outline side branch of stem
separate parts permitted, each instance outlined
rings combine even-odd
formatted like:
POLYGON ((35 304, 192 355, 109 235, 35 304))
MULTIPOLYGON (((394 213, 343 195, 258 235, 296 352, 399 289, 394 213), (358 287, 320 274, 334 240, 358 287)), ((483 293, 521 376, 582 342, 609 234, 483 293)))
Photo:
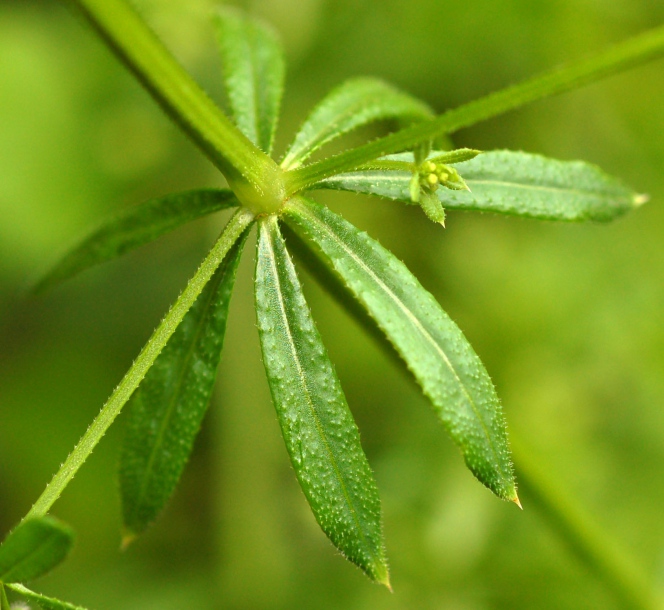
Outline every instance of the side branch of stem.
POLYGON ((593 57, 575 62, 561 68, 548 72, 443 113, 431 120, 420 122, 411 127, 326 159, 291 171, 286 173, 286 186, 288 195, 301 191, 323 179, 341 173, 355 170, 362 165, 385 155, 412 149, 418 145, 523 106, 534 101, 571 90, 664 56, 664 26, 660 26, 614 46, 593 57))

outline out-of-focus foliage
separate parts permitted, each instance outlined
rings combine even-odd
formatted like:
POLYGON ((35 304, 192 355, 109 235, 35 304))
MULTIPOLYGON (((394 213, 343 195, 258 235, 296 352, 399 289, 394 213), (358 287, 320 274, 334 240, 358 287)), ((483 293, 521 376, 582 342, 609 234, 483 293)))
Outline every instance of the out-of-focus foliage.
MULTIPOLYGON (((372 586, 329 548, 293 478, 264 379, 252 304, 250 257, 241 264, 220 371, 220 383, 207 426, 173 502, 149 534, 126 553, 118 553, 120 510, 114 476, 120 434, 112 430, 53 511, 76 528, 79 541, 70 561, 39 585, 46 594, 62 593, 90 608, 174 609, 390 608, 613 608, 611 598, 575 563, 527 503, 522 514, 491 496, 468 475, 417 389, 303 272, 304 288, 356 419, 381 492, 395 595, 372 586)), ((654 581, 664 584, 664 478, 664 136, 664 64, 660 62, 459 133, 454 144, 482 149, 510 147, 564 159, 586 159, 651 196, 651 203, 610 225, 558 225, 449 211, 446 230, 432 224, 416 208, 357 196, 329 197, 330 204, 401 257, 462 328, 495 380, 510 426, 534 446, 581 505, 641 560, 654 581)), ((172 191, 221 184, 217 174, 89 32, 55 0, 3 0, 0 6, 0 531, 7 531, 26 511, 100 407, 220 229, 219 219, 203 220, 125 258, 89 272, 37 300, 25 300, 22 290, 105 214, 172 191)), ((313 103, 345 77, 378 75, 423 98, 439 111, 664 21, 664 6, 642 0, 558 0, 456 3, 434 0, 257 0, 241 4, 272 22, 285 40, 291 68, 276 149, 280 152, 313 103)), ((174 52, 215 96, 221 84, 207 0, 137 0, 137 6, 174 52)))

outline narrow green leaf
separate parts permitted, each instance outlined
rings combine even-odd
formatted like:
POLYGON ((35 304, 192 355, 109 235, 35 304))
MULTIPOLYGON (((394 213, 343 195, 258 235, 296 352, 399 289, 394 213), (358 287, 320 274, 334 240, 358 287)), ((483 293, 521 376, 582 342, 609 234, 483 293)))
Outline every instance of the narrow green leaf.
POLYGON ((400 261, 378 243, 326 208, 300 198, 292 198, 284 211, 284 220, 298 233, 317 246, 349 289, 359 300, 394 345, 432 403, 450 435, 462 450, 466 463, 478 479, 500 497, 512 501, 517 499, 502 409, 493 385, 482 363, 459 329, 434 299, 400 261))
POLYGON ((232 191, 225 189, 199 189, 166 195, 123 210, 105 222, 71 251, 39 281, 34 290, 40 292, 90 267, 116 258, 127 252, 152 241, 186 223, 220 210, 236 206, 238 202, 232 191))
POLYGON ((18 584, 7 585, 12 590, 21 595, 29 601, 36 603, 44 610, 86 610, 85 608, 42 595, 18 584))
POLYGON ((314 109, 297 134, 293 143, 287 151, 281 164, 283 168, 289 170, 298 167, 314 152, 328 142, 363 125, 380 120, 397 119, 405 124, 429 118, 434 114, 426 104, 386 83, 375 78, 359 78, 346 81, 325 97, 314 109))
POLYGON ((382 542, 380 501, 371 470, 361 447, 358 431, 348 407, 341 387, 304 299, 298 279, 280 233, 275 216, 261 220, 256 269, 256 301, 258 325, 266 371, 273 399, 291 462, 304 493, 320 526, 336 547, 371 578, 389 587, 389 578, 382 542))
POLYGON ((225 87, 234 119, 238 127, 249 139, 266 153, 271 154, 283 90, 285 64, 282 49, 274 32, 265 25, 247 17, 238 11, 225 7, 218 12, 215 19, 223 67, 225 87))
POLYGON ((172 495, 188 459, 211 398, 224 339, 229 305, 239 260, 248 230, 235 244, 184 318, 130 400, 129 417, 120 463, 120 481, 126 544, 145 530, 156 518, 172 495))
POLYGON ((422 191, 419 196, 419 204, 429 219, 433 222, 445 226, 445 221, 446 217, 445 212, 440 202, 435 193, 432 193, 428 191, 422 191))
POLYGON ((43 517, 25 520, 11 532, 0 546, 0 581, 7 583, 22 582, 27 582, 37 578, 54 568, 66 558, 73 544, 73 531, 67 526, 51 517, 43 517))
MULTIPOLYGON (((445 208, 509 214, 540 219, 567 221, 606 221, 614 219, 644 202, 644 198, 630 190, 618 180, 603 173, 598 167, 585 162, 552 160, 539 155, 508 151, 495 151, 482 154, 469 161, 459 163, 456 168, 471 191, 451 190, 439 187, 435 193, 445 208)), ((377 195, 410 203, 410 173, 403 171, 369 171, 344 174, 327 179, 315 186, 377 195)), ((389 156, 391 162, 412 160, 412 153, 389 156)))

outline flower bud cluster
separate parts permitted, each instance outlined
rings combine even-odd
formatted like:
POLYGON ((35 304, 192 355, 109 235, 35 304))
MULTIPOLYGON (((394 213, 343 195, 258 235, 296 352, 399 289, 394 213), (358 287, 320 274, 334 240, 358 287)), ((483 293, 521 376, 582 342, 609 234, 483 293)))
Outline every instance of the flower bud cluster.
POLYGON ((469 190, 465 182, 454 168, 444 164, 434 162, 429 160, 422 163, 418 169, 419 186, 435 193, 439 185, 454 190, 469 190))

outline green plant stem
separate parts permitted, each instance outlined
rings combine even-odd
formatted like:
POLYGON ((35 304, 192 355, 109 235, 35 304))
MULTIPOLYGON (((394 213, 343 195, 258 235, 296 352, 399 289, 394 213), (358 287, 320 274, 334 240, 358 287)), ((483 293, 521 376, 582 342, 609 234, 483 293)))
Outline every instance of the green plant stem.
POLYGON ((232 246, 253 220, 255 215, 243 207, 234 214, 218 240, 185 288, 148 341, 128 371, 79 442, 26 516, 26 519, 45 515, 91 453, 120 412, 160 353, 179 324, 232 246))
POLYGON ((5 589, 3 584, 1 582, 0 584, 0 610, 11 610, 10 605, 7 598, 5 589))
POLYGON ((269 187, 281 173, 275 162, 261 151, 242 134, 180 65, 153 32, 128 4, 122 0, 67 0, 80 10, 107 44, 144 86, 165 111, 224 174, 230 182, 245 181, 262 191, 269 187))
POLYGON ((661 610, 664 606, 664 598, 653 587, 631 557, 604 532, 587 513, 569 499, 568 494, 555 483, 541 463, 523 444, 512 429, 510 436, 520 494, 526 509, 532 504, 569 549, 621 602, 625 608, 644 610, 661 610))
POLYGON ((288 195, 298 192, 329 176, 357 169, 363 164, 385 155, 411 149, 417 145, 470 126, 537 100, 574 89, 664 55, 664 25, 616 45, 593 57, 575 62, 448 111, 431 120, 418 123, 411 127, 324 160, 287 172, 285 180, 288 195))

